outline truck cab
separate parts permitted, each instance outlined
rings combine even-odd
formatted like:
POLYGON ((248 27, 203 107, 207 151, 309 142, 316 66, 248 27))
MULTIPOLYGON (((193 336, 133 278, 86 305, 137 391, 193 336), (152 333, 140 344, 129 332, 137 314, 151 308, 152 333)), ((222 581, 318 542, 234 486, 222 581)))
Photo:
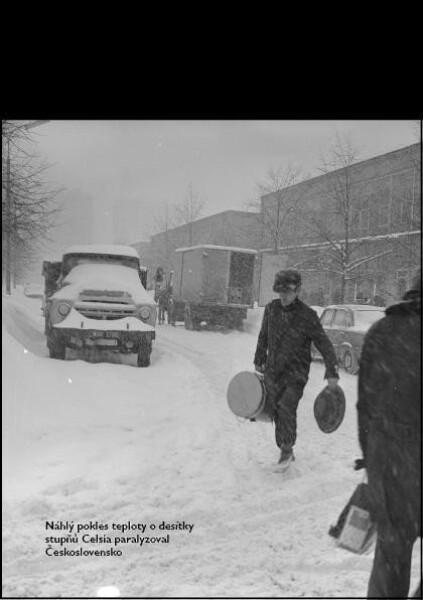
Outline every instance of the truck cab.
POLYGON ((140 265, 139 256, 133 247, 113 245, 86 245, 70 247, 64 254, 60 262, 43 262, 43 274, 45 278, 45 303, 44 310, 47 345, 52 358, 65 359, 67 347, 79 349, 101 347, 115 352, 126 353, 137 353, 137 366, 144 367, 149 366, 155 332, 157 305, 145 289, 147 270, 140 265))

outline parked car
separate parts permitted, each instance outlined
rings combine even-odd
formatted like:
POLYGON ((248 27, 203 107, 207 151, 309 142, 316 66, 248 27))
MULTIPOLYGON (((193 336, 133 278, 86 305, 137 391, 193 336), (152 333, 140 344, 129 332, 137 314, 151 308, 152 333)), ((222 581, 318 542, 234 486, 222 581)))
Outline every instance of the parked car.
POLYGON ((313 306, 315 305, 311 306, 310 306, 317 314, 319 318, 324 310, 324 307, 318 306, 313 306))
POLYGON ((33 298, 37 298, 42 299, 44 296, 44 291, 43 286, 38 284, 32 283, 28 283, 24 285, 24 287, 23 292, 26 297, 33 298))
MULTIPOLYGON (((342 304, 340 305, 331 305, 326 307, 321 315, 320 320, 325 331, 333 345, 340 365, 349 373, 355 374, 358 369, 358 364, 365 335, 367 331, 373 323, 384 317, 384 309, 376 306, 351 304, 342 304)), ((312 358, 322 358, 317 349, 312 344, 312 358)))

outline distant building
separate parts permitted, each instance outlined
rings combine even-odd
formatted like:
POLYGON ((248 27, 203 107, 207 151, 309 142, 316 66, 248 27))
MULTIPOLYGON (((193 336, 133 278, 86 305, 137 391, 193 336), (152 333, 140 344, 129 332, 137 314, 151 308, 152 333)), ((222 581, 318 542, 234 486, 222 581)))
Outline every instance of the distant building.
POLYGON ((190 225, 186 224, 152 236, 151 241, 151 257, 157 264, 172 269, 175 248, 205 244, 259 249, 261 245, 261 235, 260 214, 246 211, 229 210, 193 221, 190 225))
POLYGON ((150 261, 150 251, 151 247, 150 242, 144 241, 140 241, 129 245, 136 249, 138 253, 140 258, 141 264, 145 265, 146 263, 150 261))
MULTIPOLYGON (((310 304, 326 304, 339 301, 342 295, 342 279, 345 280, 344 302, 363 302, 375 299, 388 305, 398 300, 410 284, 415 270, 421 263, 421 144, 417 143, 299 183, 288 189, 298 200, 298 211, 287 216, 277 251, 287 259, 287 267, 297 268, 304 274, 303 297, 310 304), (349 260, 342 264, 347 252, 349 260), (344 277, 338 274, 343 270, 344 277)), ((262 252, 274 252, 272 232, 264 226, 262 252)), ((275 193, 262 196, 262 213, 274 209, 277 201, 275 193)))
MULTIPOLYGON (((141 261, 149 270, 149 285, 158 265, 162 266, 166 273, 174 269, 174 262, 175 250, 178 248, 204 244, 223 246, 230 246, 254 249, 259 249, 261 245, 261 230, 260 213, 235 210, 229 210, 196 220, 190 224, 182 225, 157 234, 152 236, 149 245, 145 242, 138 242, 130 245, 136 248, 140 255, 141 261)), ((257 282, 259 274, 257 271, 257 282)))
POLYGON ((147 287, 151 287, 149 286, 152 285, 152 280, 154 276, 156 266, 153 261, 151 257, 151 243, 146 241, 140 241, 129 245, 136 249, 140 258, 140 262, 142 266, 148 269, 147 283, 147 287))

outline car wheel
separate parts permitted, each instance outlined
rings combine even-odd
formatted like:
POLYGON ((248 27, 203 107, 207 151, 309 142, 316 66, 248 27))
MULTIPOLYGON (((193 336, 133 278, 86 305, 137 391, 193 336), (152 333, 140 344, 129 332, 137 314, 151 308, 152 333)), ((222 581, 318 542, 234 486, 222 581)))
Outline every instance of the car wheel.
POLYGON ((357 361, 354 352, 351 348, 346 348, 342 354, 342 365, 346 372, 354 375, 357 371, 357 361))

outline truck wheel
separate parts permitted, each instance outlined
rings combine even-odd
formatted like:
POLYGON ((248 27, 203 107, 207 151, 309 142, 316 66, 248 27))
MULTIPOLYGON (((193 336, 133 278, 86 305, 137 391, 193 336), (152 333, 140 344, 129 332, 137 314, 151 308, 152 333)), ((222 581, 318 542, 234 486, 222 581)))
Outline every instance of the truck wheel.
POLYGON ((196 318, 198 319, 193 318, 192 321, 192 326, 193 330, 198 331, 202 330, 201 329, 201 323, 200 319, 196 318))
POLYGON ((233 318, 229 318, 227 322, 225 323, 226 327, 230 328, 231 329, 235 329, 241 331, 243 330, 243 319, 238 317, 231 317, 233 318))
POLYGON ((140 367, 147 367, 150 365, 151 345, 151 344, 145 342, 141 342, 139 346, 137 358, 137 366, 140 367))
POLYGON ((194 328, 193 321, 191 315, 190 309, 188 308, 186 308, 184 314, 184 323, 185 329, 190 330, 191 330, 194 328))
POLYGON ((65 360, 66 358, 66 346, 65 344, 57 342, 49 346, 49 350, 50 358, 54 359, 65 360))

